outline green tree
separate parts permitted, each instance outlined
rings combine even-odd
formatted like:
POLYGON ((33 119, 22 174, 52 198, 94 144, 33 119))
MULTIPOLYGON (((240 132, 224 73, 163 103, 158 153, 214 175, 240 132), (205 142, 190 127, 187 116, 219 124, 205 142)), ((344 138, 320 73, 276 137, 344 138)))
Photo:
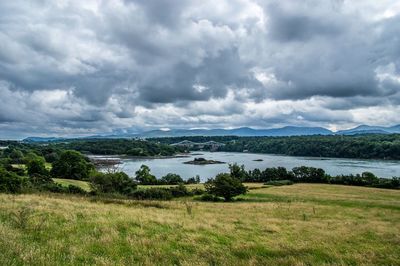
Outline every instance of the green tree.
POLYGON ((84 180, 89 178, 89 175, 94 166, 89 162, 86 159, 82 154, 76 151, 68 150, 61 153, 60 158, 53 163, 53 166, 50 174, 54 177, 70 179, 84 180))
POLYGON ((231 176, 230 174, 224 173, 220 173, 213 179, 208 180, 205 184, 206 191, 210 194, 219 197, 223 197, 227 201, 231 201, 233 197, 246 193, 247 191, 246 187, 242 184, 240 180, 231 176))
POLYGON ((123 172, 119 172, 115 173, 106 173, 108 174, 100 173, 96 173, 90 177, 91 185, 94 190, 103 193, 117 193, 121 194, 126 195, 133 193, 137 186, 133 179, 131 179, 128 175, 123 172))
POLYGON ((33 160, 38 159, 42 158, 40 157, 42 156, 37 155, 35 152, 31 151, 27 153, 26 153, 23 159, 23 162, 26 164, 33 160))
POLYGON ((45 160, 41 157, 37 157, 35 158, 30 160, 27 164, 27 171, 29 176, 38 175, 48 176, 49 175, 49 171, 46 169, 45 164, 45 160))
POLYGON ((21 151, 17 149, 13 149, 10 154, 9 157, 12 159, 13 163, 21 163, 23 159, 23 157, 24 157, 22 152, 21 151))
POLYGON ((150 168, 146 165, 141 165, 140 169, 136 171, 135 175, 136 173, 135 179, 141 184, 149 185, 153 185, 157 184, 157 180, 155 176, 150 173, 150 168))
POLYGON ((0 168, 0 192, 11 193, 20 193, 24 185, 24 179, 16 174, 8 171, 3 168, 0 168))
POLYGON ((237 163, 233 163, 235 164, 229 164, 230 173, 231 177, 236 178, 242 181, 246 180, 247 178, 248 173, 246 171, 244 167, 244 165, 239 166, 237 163))
POLYGON ((323 183, 327 182, 328 179, 326 174, 324 170, 320 168, 309 167, 305 166, 300 166, 302 167, 296 167, 292 169, 292 170, 294 177, 294 181, 298 182, 319 183, 323 183))
POLYGON ((199 184, 200 182, 200 176, 198 175, 194 176, 196 177, 192 177, 188 179, 187 179, 185 183, 188 184, 199 184))
POLYGON ((168 174, 162 177, 160 181, 163 184, 174 185, 178 184, 183 183, 183 179, 177 174, 172 173, 168 173, 168 174))

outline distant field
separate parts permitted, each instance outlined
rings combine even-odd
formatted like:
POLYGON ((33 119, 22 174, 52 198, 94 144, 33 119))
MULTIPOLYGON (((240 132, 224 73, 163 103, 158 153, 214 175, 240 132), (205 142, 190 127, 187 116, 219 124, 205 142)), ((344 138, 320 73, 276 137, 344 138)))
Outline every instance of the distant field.
POLYGON ((90 191, 91 190, 90 185, 88 182, 84 181, 68 179, 54 178, 53 177, 53 181, 60 184, 64 186, 73 185, 80 187, 86 191, 90 191))
POLYGON ((91 198, 56 195, 20 195, 16 196, 0 194, 0 265, 80 265, 87 264, 110 265, 172 265, 344 265, 400 265, 400 191, 331 185, 297 184, 286 186, 252 189, 241 201, 230 203, 213 203, 195 202, 188 198, 170 202, 148 201, 98 200, 91 198), (33 211, 31 216, 25 214, 24 207, 33 211), (20 222, 26 220, 26 224, 20 222))

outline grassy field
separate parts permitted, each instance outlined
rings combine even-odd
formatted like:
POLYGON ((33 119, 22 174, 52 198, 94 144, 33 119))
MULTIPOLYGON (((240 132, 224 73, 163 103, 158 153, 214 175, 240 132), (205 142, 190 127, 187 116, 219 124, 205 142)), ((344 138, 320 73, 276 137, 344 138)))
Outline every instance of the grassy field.
POLYGON ((63 186, 74 185, 79 187, 88 192, 91 191, 91 188, 89 183, 85 181, 75 180, 71 179, 53 178, 53 180, 54 182, 59 184, 63 186))
POLYGON ((86 264, 109 265, 257 265, 400 265, 400 191, 331 185, 297 184, 292 186, 270 187, 266 188, 259 185, 250 190, 248 195, 241 197, 241 201, 230 203, 214 203, 196 202, 189 198, 167 202, 110 200, 58 195, 0 195, 0 265, 82 265, 86 264))

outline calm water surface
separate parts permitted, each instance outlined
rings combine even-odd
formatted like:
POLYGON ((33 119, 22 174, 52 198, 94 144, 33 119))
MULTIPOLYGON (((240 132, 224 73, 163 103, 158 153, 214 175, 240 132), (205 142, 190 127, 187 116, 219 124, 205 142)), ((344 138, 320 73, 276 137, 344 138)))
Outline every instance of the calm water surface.
POLYGON ((345 174, 355 174, 367 171, 371 172, 380 177, 387 177, 400 176, 400 161, 367 160, 351 159, 326 158, 304 157, 297 157, 278 155, 263 154, 243 153, 219 152, 194 152, 187 157, 181 158, 151 159, 122 159, 122 164, 118 167, 130 176, 134 176, 135 172, 144 164, 150 167, 152 174, 159 178, 168 173, 174 173, 178 174, 184 179, 199 175, 203 181, 222 172, 228 172, 228 163, 234 163, 243 164, 247 170, 258 168, 262 170, 268 167, 275 167, 282 166, 288 169, 299 166, 310 166, 324 169, 327 173, 332 175, 345 174), (202 157, 208 159, 226 162, 226 164, 202 165, 183 164, 187 161, 192 160, 197 157, 202 157), (253 161, 261 158, 264 161, 253 161))

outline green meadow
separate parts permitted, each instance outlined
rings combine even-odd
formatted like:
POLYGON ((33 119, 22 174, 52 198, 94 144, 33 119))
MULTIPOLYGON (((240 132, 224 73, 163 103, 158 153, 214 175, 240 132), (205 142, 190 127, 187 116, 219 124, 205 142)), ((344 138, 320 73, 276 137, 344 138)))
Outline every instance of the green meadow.
MULTIPOLYGON (((348 186, 312 184, 297 184, 289 186, 267 187, 260 184, 252 184, 247 195, 239 197, 239 201, 214 203, 197 201, 193 198, 181 198, 170 201, 140 201, 77 196, 57 194, 28 194, 14 195, 0 194, 0 265, 132 265, 136 264, 143 265, 398 265, 400 261, 400 191, 348 186)), ((67 181, 56 179, 60 184, 67 181)), ((83 181, 79 185, 87 187, 83 181)))

